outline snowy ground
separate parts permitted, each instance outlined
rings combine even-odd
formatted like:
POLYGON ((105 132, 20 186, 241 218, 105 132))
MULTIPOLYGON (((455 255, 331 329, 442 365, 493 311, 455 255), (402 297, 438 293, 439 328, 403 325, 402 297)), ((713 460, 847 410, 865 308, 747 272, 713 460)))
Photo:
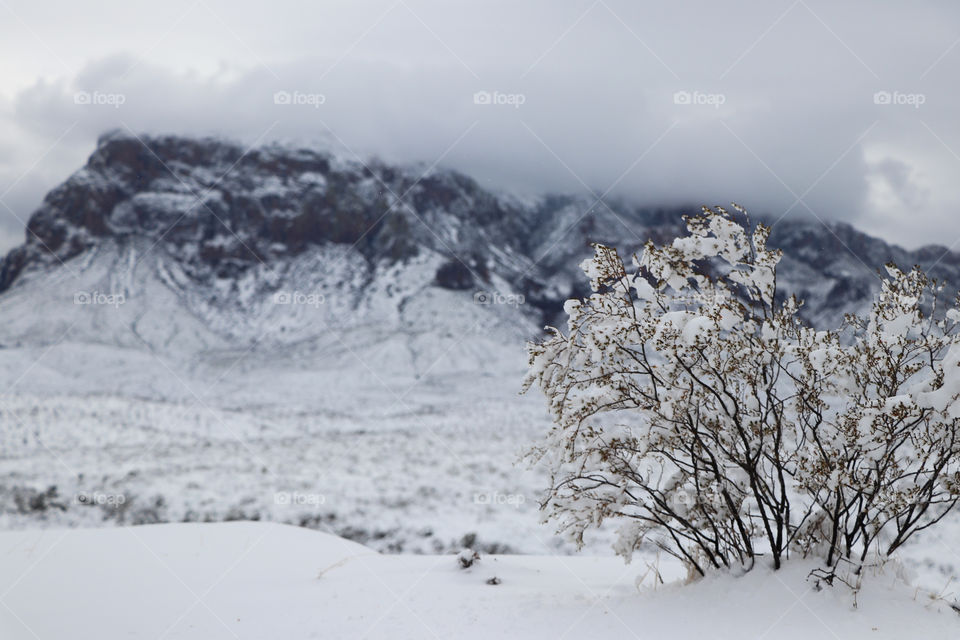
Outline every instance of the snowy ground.
MULTIPOLYGON (((262 520, 300 525, 356 540, 382 553, 447 553, 468 544, 487 553, 570 554, 576 550, 538 522, 536 499, 548 481, 544 473, 516 463, 522 450, 540 439, 548 425, 539 396, 517 396, 524 363, 496 361, 493 348, 477 359, 468 375, 428 362, 418 375, 405 375, 382 364, 404 349, 388 341, 339 359, 329 352, 307 351, 304 358, 264 361, 258 353, 214 354, 187 364, 137 350, 64 342, 49 348, 0 349, 0 421, 0 531, 44 527, 93 527, 187 521, 262 520), (338 363, 334 371, 318 364, 330 361, 338 363)), ((960 595, 960 514, 956 514, 909 545, 903 558, 922 584, 952 600, 960 595)), ((610 530, 589 536, 587 554, 610 556, 610 530)))
MULTIPOLYGON (((186 366, 139 351, 63 343, 46 352, 36 349, 0 349, 0 386, 14 390, 0 397, 0 530, 43 526, 106 526, 160 522, 260 519, 308 526, 363 542, 381 551, 433 553, 459 549, 464 539, 484 550, 530 553, 570 552, 550 527, 539 525, 535 502, 547 479, 517 462, 521 451, 539 438, 547 427, 541 399, 518 396, 522 362, 507 376, 459 374, 442 370, 418 377, 390 374, 386 367, 325 369, 314 365, 321 358, 265 364, 254 354, 222 355, 186 366)), ((361 357, 379 364, 394 347, 386 343, 361 357)), ((597 539, 598 552, 609 553, 605 539, 597 539)))
POLYGON ((19 531, 0 534, 0 636, 7 640, 35 638, 143 638, 156 639, 277 638, 292 640, 311 638, 633 638, 710 639, 809 638, 946 640, 960 637, 960 618, 942 603, 903 585, 891 574, 871 576, 856 599, 842 588, 817 591, 804 579, 810 567, 799 562, 778 573, 759 568, 743 577, 712 577, 690 585, 668 584, 678 577, 674 566, 660 566, 668 585, 655 587, 650 573, 638 588, 636 582, 649 569, 640 563, 626 567, 614 558, 550 556, 485 556, 470 569, 460 570, 453 555, 380 555, 371 549, 321 532, 266 523, 196 523, 90 530, 19 531))
MULTIPOLYGON (((468 293, 440 291, 417 280, 370 300, 396 308, 343 314, 341 309, 283 306, 290 318, 268 308, 246 328, 251 348, 230 347, 206 329, 221 316, 185 313, 168 289, 145 277, 124 286, 130 298, 119 308, 72 304, 77 284, 68 278, 4 293, 0 319, 0 531, 60 527, 93 527, 190 521, 259 520, 301 525, 362 543, 380 552, 436 554, 457 550, 466 544, 490 553, 572 554, 575 550, 538 521, 536 500, 547 484, 546 473, 517 464, 521 452, 540 441, 549 426, 541 397, 517 395, 526 365, 521 324, 514 309, 475 305, 468 293), (290 326, 295 338, 273 343, 278 326, 290 326)), ((920 583, 954 599, 960 562, 960 517, 959 513, 903 551, 920 583)), ((589 536, 587 554, 610 556, 610 530, 589 536)), ((104 279, 117 278, 114 265, 92 262, 104 279)))

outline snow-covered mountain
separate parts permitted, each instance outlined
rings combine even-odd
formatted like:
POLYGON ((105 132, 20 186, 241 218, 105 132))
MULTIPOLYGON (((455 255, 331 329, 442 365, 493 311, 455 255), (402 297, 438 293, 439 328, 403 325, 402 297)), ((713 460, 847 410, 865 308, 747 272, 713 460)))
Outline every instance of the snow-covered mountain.
POLYGON ((144 347, 166 353, 195 354, 206 350, 258 344, 273 349, 332 340, 350 345, 379 343, 403 333, 406 347, 417 357, 421 334, 463 332, 476 326, 518 339, 535 330, 540 321, 535 306, 517 304, 520 285, 532 303, 538 302, 528 281, 517 277, 535 266, 518 247, 528 209, 490 195, 459 174, 441 173, 423 178, 375 163, 367 166, 325 153, 274 147, 244 152, 239 147, 218 141, 112 135, 103 138, 86 166, 52 192, 30 220, 26 243, 9 253, 0 269, 6 325, 1 338, 7 343, 50 342, 70 328, 71 340, 144 347), (15 310, 32 308, 29 318, 15 310))
MULTIPOLYGON (((272 145, 249 150, 222 140, 175 137, 139 137, 113 132, 102 137, 86 166, 50 193, 30 220, 25 244, 11 251, 0 267, 0 340, 17 343, 56 340, 69 326, 74 339, 166 350, 175 343, 183 354, 241 345, 279 346, 315 341, 332 328, 348 336, 361 331, 360 343, 378 342, 402 331, 417 351, 417 336, 465 332, 476 323, 499 345, 534 334, 543 323, 554 322, 565 298, 584 291, 577 265, 590 251, 589 242, 605 242, 632 253, 648 238, 662 239, 676 232, 682 215, 695 209, 646 208, 621 202, 608 204, 584 197, 550 196, 528 201, 492 193, 460 173, 363 162, 323 151, 272 145), (17 312, 24 305, 34 310, 29 316, 17 312)), ((825 225, 816 220, 792 219, 777 222, 772 243, 785 250, 782 291, 797 293, 808 301, 807 316, 819 323, 835 323, 843 313, 863 306, 876 285, 875 269, 891 260, 907 267, 918 263, 955 287, 960 283, 960 255, 935 246, 908 252, 841 224, 825 225)))

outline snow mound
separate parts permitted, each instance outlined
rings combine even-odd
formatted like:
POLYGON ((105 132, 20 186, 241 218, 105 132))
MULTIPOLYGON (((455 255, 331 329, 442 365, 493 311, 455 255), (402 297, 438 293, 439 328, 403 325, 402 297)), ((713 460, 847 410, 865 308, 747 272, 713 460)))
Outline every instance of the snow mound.
POLYGON ((279 638, 557 638, 561 637, 710 638, 922 638, 933 640, 960 637, 960 618, 936 601, 925 600, 890 576, 871 579, 859 594, 856 609, 850 592, 843 589, 816 590, 805 578, 811 567, 798 562, 777 573, 758 568, 744 577, 715 576, 691 585, 637 589, 635 579, 647 569, 612 558, 530 556, 484 556, 469 569, 460 569, 455 556, 381 555, 359 544, 307 529, 266 523, 236 522, 211 524, 173 524, 93 530, 51 530, 0 533, 0 635, 3 639, 94 637, 106 640, 125 638, 279 638))

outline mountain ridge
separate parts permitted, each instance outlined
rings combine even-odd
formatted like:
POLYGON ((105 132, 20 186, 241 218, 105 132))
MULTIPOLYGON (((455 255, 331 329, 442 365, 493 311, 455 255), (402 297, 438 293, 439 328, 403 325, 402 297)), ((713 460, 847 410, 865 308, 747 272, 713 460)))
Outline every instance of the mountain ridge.
MULTIPOLYGON (((25 243, 11 250, 0 262, 0 297, 34 278, 77 266, 79 258, 113 250, 126 261, 131 272, 148 269, 197 315, 200 300, 223 306, 220 320, 208 325, 228 324, 227 310, 244 313, 253 300, 264 301, 291 287, 302 292, 345 289, 339 321, 349 323, 350 309, 384 306, 370 301, 371 291, 403 289, 398 272, 412 276, 407 293, 429 289, 480 296, 481 307, 503 299, 522 300, 503 322, 523 325, 527 334, 546 323, 557 323, 564 299, 588 292, 577 266, 590 252, 591 241, 613 245, 627 253, 637 251, 647 238, 663 242, 681 230, 681 215, 691 208, 645 207, 621 201, 603 202, 580 196, 549 194, 532 200, 486 190, 466 174, 444 169, 422 173, 412 168, 347 158, 325 150, 275 144, 247 149, 223 139, 174 136, 141 136, 115 131, 102 136, 85 166, 50 192, 28 222, 25 243), (324 277, 310 277, 308 263, 324 277)), ((784 249, 783 290, 806 299, 808 319, 818 324, 836 324, 845 312, 861 310, 876 288, 876 270, 889 260, 905 266, 934 264, 933 274, 955 291, 960 283, 960 255, 932 244, 912 252, 870 236, 843 222, 822 223, 791 218, 776 222, 770 244, 784 249)))

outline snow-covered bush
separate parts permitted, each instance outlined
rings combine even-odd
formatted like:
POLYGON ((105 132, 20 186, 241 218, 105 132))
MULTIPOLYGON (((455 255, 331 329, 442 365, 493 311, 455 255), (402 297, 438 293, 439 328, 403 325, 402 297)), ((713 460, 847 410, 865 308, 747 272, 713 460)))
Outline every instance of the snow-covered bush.
POLYGON ((530 371, 524 387, 537 386, 545 393, 554 425, 547 440, 530 453, 552 470, 552 484, 542 509, 579 543, 586 530, 612 517, 621 521, 616 550, 627 559, 643 543, 651 543, 684 561, 698 574, 712 568, 751 566, 758 556, 769 557, 775 569, 792 553, 821 557, 829 573, 842 559, 860 565, 869 554, 890 555, 913 534, 938 522, 960 500, 960 311, 937 309, 938 288, 918 268, 906 273, 891 265, 868 315, 852 317, 836 331, 814 330, 798 317, 801 301, 777 295, 776 268, 782 254, 767 247, 769 227, 751 225, 742 208, 734 205, 746 228, 722 207, 686 219, 689 234, 661 247, 649 242, 629 271, 614 248, 596 245, 594 257, 582 264, 595 293, 586 299, 567 301, 568 333, 553 329, 545 342, 530 345, 530 371))
POLYGON ((463 548, 457 555, 458 566, 463 569, 470 568, 476 562, 480 560, 480 554, 469 548, 463 548))

